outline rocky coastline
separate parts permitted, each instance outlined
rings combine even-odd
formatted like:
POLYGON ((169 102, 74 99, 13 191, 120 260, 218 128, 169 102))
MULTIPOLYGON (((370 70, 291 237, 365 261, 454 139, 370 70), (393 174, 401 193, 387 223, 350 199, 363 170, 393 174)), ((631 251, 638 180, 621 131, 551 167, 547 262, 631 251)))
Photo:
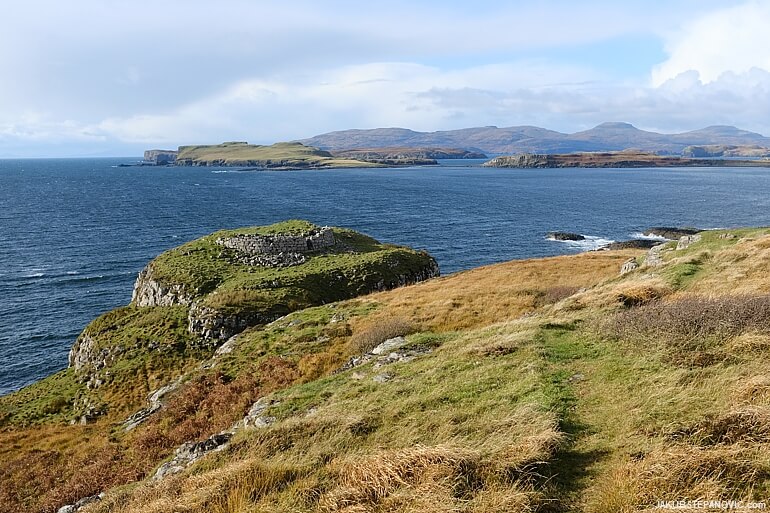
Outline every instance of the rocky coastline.
POLYGON ((770 160, 738 160, 716 159, 690 158, 674 156, 663 156, 651 153, 628 151, 620 152, 594 152, 563 154, 522 154, 497 157, 486 162, 481 166, 495 168, 648 168, 699 167, 770 167, 770 160))

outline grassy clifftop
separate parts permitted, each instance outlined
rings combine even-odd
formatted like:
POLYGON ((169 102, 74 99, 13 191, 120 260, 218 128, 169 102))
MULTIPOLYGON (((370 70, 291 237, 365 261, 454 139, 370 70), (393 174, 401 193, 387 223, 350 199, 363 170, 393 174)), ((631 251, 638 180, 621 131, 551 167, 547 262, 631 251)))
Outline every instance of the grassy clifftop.
POLYGON ((104 499, 81 510, 88 513, 297 511, 316 512, 455 511, 481 513, 507 511, 581 511, 595 513, 654 511, 658 500, 713 500, 764 501, 770 494, 770 263, 770 228, 705 232, 683 244, 670 243, 650 255, 640 250, 609 251, 494 265, 364 297, 299 310, 266 326, 248 328, 237 337, 229 351, 186 373, 185 381, 146 422, 126 434, 105 418, 84 426, 63 426, 54 418, 33 430, 9 423, 0 435, 0 510, 52 511, 54 507, 106 490, 104 499), (145 478, 183 442, 202 440, 230 428, 258 404, 261 417, 248 428, 238 428, 226 446, 158 482, 145 478), (640 267, 620 276, 620 267, 632 257, 640 267))
POLYGON ((349 158, 335 158, 329 152, 294 142, 277 143, 269 146, 253 145, 243 142, 227 142, 218 145, 180 146, 176 161, 176 165, 199 166, 230 166, 255 167, 276 169, 366 167, 382 167, 378 164, 349 158))

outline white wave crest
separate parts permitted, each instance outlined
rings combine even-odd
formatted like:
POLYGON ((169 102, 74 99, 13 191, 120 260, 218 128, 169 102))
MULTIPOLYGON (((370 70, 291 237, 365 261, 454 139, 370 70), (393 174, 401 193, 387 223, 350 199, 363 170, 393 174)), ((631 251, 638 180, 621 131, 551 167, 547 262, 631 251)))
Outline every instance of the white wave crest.
POLYGON ((612 243, 616 240, 604 238, 599 236, 584 235, 585 239, 577 241, 569 240, 558 240, 549 237, 548 240, 564 244, 570 247, 584 251, 588 251, 595 250, 612 243))
POLYGON ((665 237, 658 235, 653 234, 647 235, 640 232, 635 232, 631 234, 631 238, 634 239, 655 240, 660 241, 669 241, 665 237))

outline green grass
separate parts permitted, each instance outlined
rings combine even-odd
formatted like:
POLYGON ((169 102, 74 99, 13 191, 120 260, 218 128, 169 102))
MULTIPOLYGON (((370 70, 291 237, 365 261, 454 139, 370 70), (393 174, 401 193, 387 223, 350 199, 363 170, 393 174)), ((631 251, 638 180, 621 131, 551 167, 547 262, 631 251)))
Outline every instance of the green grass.
POLYGON ((161 283, 182 285, 187 293, 195 297, 206 295, 201 301, 203 305, 226 311, 246 310, 268 312, 278 315, 313 305, 345 299, 375 290, 382 284, 391 287, 398 282, 399 276, 412 274, 426 267, 432 261, 426 253, 397 246, 382 244, 371 238, 346 229, 335 228, 334 232, 339 246, 310 257, 304 264, 285 268, 274 268, 250 266, 238 262, 233 251, 216 244, 217 238, 245 234, 303 233, 318 227, 307 222, 296 220, 271 226, 221 231, 175 248, 159 256, 150 264, 153 278, 161 283))
POLYGON ((73 407, 76 398, 84 393, 86 387, 77 380, 72 369, 65 369, 23 388, 16 392, 0 397, 0 427, 9 425, 20 426, 26 426, 43 422, 52 423, 69 421, 74 418, 73 407))
POLYGON ((269 146, 255 145, 239 142, 231 142, 217 145, 187 146, 181 146, 176 161, 178 165, 214 165, 283 168, 294 168, 383 167, 377 164, 358 160, 333 157, 329 152, 295 142, 287 142, 279 143, 269 146))

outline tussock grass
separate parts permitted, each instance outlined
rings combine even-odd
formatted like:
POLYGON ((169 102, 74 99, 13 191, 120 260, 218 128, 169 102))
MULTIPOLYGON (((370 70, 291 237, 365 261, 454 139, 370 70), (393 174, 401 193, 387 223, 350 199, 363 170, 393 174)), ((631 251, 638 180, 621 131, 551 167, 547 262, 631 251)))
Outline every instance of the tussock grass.
POLYGON ((397 317, 375 317, 364 325, 357 328, 350 339, 350 346, 353 353, 358 354, 367 353, 383 342, 394 337, 405 336, 417 331, 413 324, 406 319, 397 317))
POLYGON ((677 445, 661 447, 641 456, 623 461, 613 468, 594 490, 586 509, 593 513, 614 513, 653 509, 658 500, 706 499, 711 500, 760 500, 759 490, 755 490, 755 483, 767 478, 768 467, 758 462, 757 453, 750 449, 727 447, 703 448, 677 445))
POLYGON ((617 313, 603 325, 603 332, 608 336, 653 347, 665 347, 672 359, 686 365, 708 365, 732 356, 741 345, 750 347, 758 341, 765 342, 764 337, 758 337, 756 333, 770 333, 770 295, 730 295, 711 297, 690 295, 667 301, 658 301, 617 313), (733 352, 725 352, 726 343, 737 337, 744 337, 738 341, 733 341, 733 352))

